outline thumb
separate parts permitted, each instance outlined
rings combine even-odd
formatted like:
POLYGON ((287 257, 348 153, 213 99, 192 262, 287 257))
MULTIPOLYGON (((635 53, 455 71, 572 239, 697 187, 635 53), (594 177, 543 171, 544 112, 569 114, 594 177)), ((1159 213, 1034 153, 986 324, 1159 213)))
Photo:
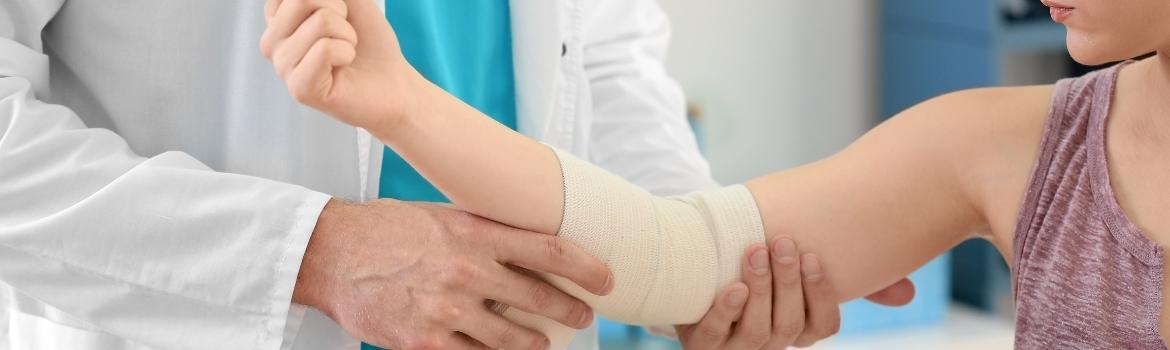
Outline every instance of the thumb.
POLYGON ((343 0, 349 10, 349 18, 351 21, 356 20, 368 20, 372 18, 384 20, 384 16, 377 2, 382 0, 343 0))
POLYGON ((390 26, 383 12, 376 1, 380 2, 385 0, 344 0, 349 10, 347 19, 353 25, 360 35, 364 34, 369 35, 384 35, 390 26))
POLYGON ((889 306, 903 306, 909 303, 913 300, 915 293, 915 285, 908 279, 903 278, 899 281, 889 286, 884 289, 866 297, 869 301, 879 304, 889 306))
POLYGON ((355 30, 359 38, 356 49, 358 57, 378 57, 389 54, 393 55, 400 51, 397 38, 390 24, 384 14, 375 1, 384 1, 382 0, 344 0, 349 10, 347 19, 355 30))

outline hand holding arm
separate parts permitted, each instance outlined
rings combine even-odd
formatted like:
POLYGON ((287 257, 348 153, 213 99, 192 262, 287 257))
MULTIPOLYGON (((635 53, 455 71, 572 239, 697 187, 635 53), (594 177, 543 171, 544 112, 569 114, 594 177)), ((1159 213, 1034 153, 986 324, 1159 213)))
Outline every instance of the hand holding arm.
MULTIPOLYGON (((760 245, 749 247, 744 255, 742 281, 724 288, 700 323, 676 326, 677 335, 684 348, 690 350, 719 349, 785 349, 791 346, 806 347, 836 334, 840 327, 840 315, 836 290, 827 277, 828 272, 822 270, 815 254, 802 255, 796 250, 797 246, 791 239, 783 237, 774 241, 768 249, 760 245), (802 260, 817 261, 809 266, 802 266, 802 260)), ((914 286, 908 279, 904 279, 866 298, 870 301, 887 306, 900 306, 909 303, 914 294, 914 286)))
POLYGON ((320 309, 355 337, 380 346, 397 349, 464 349, 489 347, 493 349, 539 349, 550 341, 543 335, 516 324, 489 310, 485 302, 495 301, 554 320, 568 327, 580 329, 592 323, 592 312, 587 305, 546 283, 509 267, 515 266, 565 277, 595 293, 606 294, 613 286, 612 278, 603 264, 580 249, 553 236, 510 228, 445 206, 384 200, 361 204, 350 204, 334 200, 329 203, 320 218, 304 258, 293 297, 295 301, 320 309))

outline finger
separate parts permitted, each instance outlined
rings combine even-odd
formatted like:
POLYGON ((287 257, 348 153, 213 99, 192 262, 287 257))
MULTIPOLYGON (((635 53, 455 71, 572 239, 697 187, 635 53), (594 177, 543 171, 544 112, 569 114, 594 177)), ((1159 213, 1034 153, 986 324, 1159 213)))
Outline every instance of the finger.
POLYGON ((790 237, 781 237, 772 243, 772 266, 774 283, 772 337, 767 348, 772 349, 783 349, 791 345, 803 330, 805 321, 805 314, 804 293, 801 282, 800 263, 795 242, 790 237))
POLYGON ((360 27, 372 25, 376 25, 389 26, 389 22, 375 1, 363 0, 344 0, 346 3, 351 14, 349 18, 355 25, 360 27))
POLYGON ((463 333, 456 333, 455 336, 459 344, 465 348, 469 349, 482 350, 494 350, 493 348, 463 333))
POLYGON ((685 339, 687 349, 722 349, 731 334, 733 325, 742 316, 743 308, 749 297, 749 289, 747 285, 737 282, 726 288, 709 311, 700 322, 692 326, 691 331, 685 339))
POLYGON ((747 254, 743 265, 743 278, 749 287, 750 295, 743 312, 743 317, 739 320, 734 334, 729 341, 729 348, 738 349, 758 349, 765 345, 771 337, 772 323, 773 282, 768 249, 765 245, 757 245, 748 248, 747 254))
POLYGON ((265 3, 264 14, 265 12, 265 18, 266 22, 270 22, 275 14, 282 0, 267 0, 265 3))
POLYGON ((916 293, 914 284, 908 279, 904 278, 885 289, 865 297, 872 302, 887 306, 903 306, 910 303, 913 299, 916 293))
POLYGON ((543 316, 575 329, 584 329, 593 321, 593 311, 583 302, 576 299, 544 281, 513 270, 498 264, 493 277, 485 278, 481 283, 482 297, 508 305, 532 314, 543 316))
POLYGON ((824 274, 818 258, 815 254, 805 254, 801 260, 802 281, 807 311, 806 326, 800 335, 793 344, 800 347, 810 346, 816 342, 836 334, 840 328, 840 316, 838 299, 834 288, 824 274))
POLYGON ((608 295, 615 285, 614 277, 604 263, 577 246, 558 237, 505 227, 493 233, 495 241, 496 253, 501 262, 518 266, 534 271, 552 274, 569 280, 588 291, 597 295, 608 295))
POLYGON ((288 76, 286 83, 292 96, 300 102, 313 106, 317 105, 321 100, 326 99, 333 95, 332 91, 333 81, 333 68, 350 64, 354 59, 356 53, 353 46, 347 42, 337 39, 325 38, 315 43, 305 57, 288 76))
POLYGON ((384 335, 376 334, 367 339, 362 339, 363 342, 376 347, 387 349, 396 349, 400 347, 410 349, 446 349, 451 348, 459 342, 453 342, 446 336, 421 336, 417 334, 411 334, 405 339, 395 341, 384 335))
POLYGON ((284 78, 303 60, 308 52, 320 39, 326 38, 339 39, 347 42, 356 47, 357 35, 352 26, 343 18, 331 12, 319 11, 307 19, 297 30, 294 34, 278 46, 272 57, 274 67, 279 75, 284 78))
POLYGON ((268 22, 268 25, 261 39, 261 49, 265 56, 271 58, 276 48, 296 31, 310 16, 319 11, 327 11, 332 12, 342 18, 348 18, 348 8, 345 2, 340 0, 280 0, 272 17, 268 22))
POLYGON ((478 311, 461 318, 458 331, 492 349, 549 349, 550 340, 541 333, 522 326, 484 308, 477 308, 478 311))

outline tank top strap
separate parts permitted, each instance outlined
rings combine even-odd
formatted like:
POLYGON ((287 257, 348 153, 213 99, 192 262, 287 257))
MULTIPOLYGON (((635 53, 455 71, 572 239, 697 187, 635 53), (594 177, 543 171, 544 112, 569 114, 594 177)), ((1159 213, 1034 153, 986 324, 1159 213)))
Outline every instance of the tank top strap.
POLYGON ((1093 89, 1086 99, 1091 101, 1089 108, 1090 124, 1087 143, 1088 153, 1087 166, 1090 172, 1095 208, 1113 236, 1124 248, 1146 265, 1157 266, 1162 265, 1162 248, 1147 236, 1130 220, 1118 201, 1113 188, 1109 168, 1106 142, 1107 134, 1107 125, 1118 79, 1121 69, 1131 62, 1124 62, 1102 72, 1101 76, 1094 82, 1093 89))
POLYGON ((1131 62, 1123 62, 1112 67, 1096 71, 1081 77, 1064 79, 1055 84, 1048 120, 1045 124, 1037 159, 1032 172, 1018 219, 1013 247, 1013 262, 1027 261, 1029 249, 1029 229, 1044 217, 1036 210, 1047 207, 1045 203, 1053 198, 1044 198, 1044 189, 1049 182, 1061 181, 1056 174, 1064 174, 1067 167, 1079 165, 1068 162, 1076 152, 1083 152, 1086 156, 1083 166, 1089 175, 1089 180, 1094 199, 1094 206, 1090 211, 1099 213, 1115 239, 1129 252, 1144 263, 1152 265, 1161 264, 1161 248, 1149 239, 1129 220, 1117 201, 1110 182, 1105 139, 1107 121, 1120 71, 1131 62))

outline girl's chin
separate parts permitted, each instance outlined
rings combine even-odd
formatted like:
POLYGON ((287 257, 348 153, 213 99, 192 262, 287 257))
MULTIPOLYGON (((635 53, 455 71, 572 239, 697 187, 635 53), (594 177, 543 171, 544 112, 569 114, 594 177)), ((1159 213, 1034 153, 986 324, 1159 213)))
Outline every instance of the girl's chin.
POLYGON ((1085 38, 1076 36, 1070 33, 1067 45, 1068 51, 1071 57, 1077 62, 1083 65, 1090 66, 1095 66, 1127 59, 1129 57, 1122 57, 1115 55, 1117 53, 1097 45, 1088 44, 1095 41, 1085 38))
POLYGON ((1112 60, 1101 58, 1101 56, 1093 53, 1079 53, 1074 50, 1070 50, 1070 54, 1073 59, 1078 63, 1082 65, 1089 66, 1095 66, 1102 65, 1107 63, 1116 61, 1120 61, 1121 59, 1116 60, 1112 60))

